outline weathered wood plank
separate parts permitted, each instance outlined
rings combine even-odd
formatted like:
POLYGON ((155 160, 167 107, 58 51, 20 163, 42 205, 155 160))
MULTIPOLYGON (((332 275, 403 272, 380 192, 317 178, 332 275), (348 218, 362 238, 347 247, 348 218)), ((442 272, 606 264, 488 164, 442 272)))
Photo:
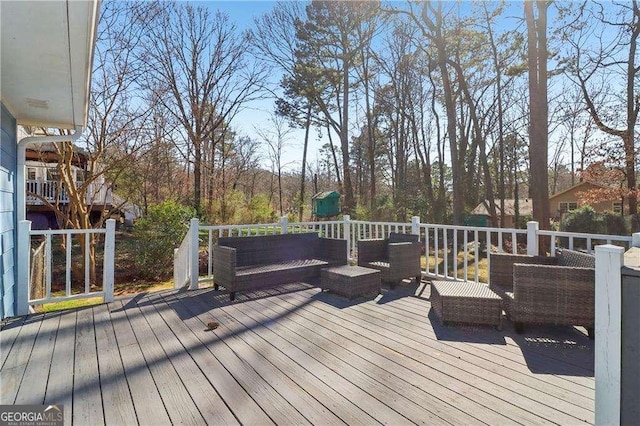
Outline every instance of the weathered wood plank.
POLYGON ((304 366, 308 371, 331 387, 346 399, 352 401, 357 401, 358 406, 380 422, 392 424, 410 424, 410 420, 381 402, 384 398, 397 397, 397 394, 391 392, 377 382, 367 378, 357 381, 357 385, 346 379, 341 375, 342 371, 334 367, 329 367, 314 357, 315 353, 318 349, 314 345, 306 344, 289 336, 277 322, 275 317, 254 319, 257 311, 245 309, 245 302, 237 306, 242 306, 243 311, 256 322, 250 326, 257 331, 279 349, 300 365, 304 366))
MULTIPOLYGON (((489 380, 484 377, 461 372, 459 363, 448 364, 439 357, 433 356, 429 353, 429 349, 417 341, 396 335, 393 331, 389 331, 380 324, 375 325, 349 317, 345 310, 333 309, 330 316, 320 315, 313 311, 317 307, 313 304, 295 312, 300 315, 305 315, 313 321, 322 318, 343 328, 336 329, 343 337, 364 344, 368 343, 370 348, 376 348, 381 353, 392 351, 387 357, 402 365, 407 366, 411 371, 420 372, 423 376, 444 384, 453 391, 485 407, 507 406, 509 408, 500 410, 500 414, 509 417, 512 421, 528 423, 542 421, 545 417, 547 422, 561 421, 575 421, 575 418, 518 395, 497 385, 493 380, 489 380)), ((280 295, 279 300, 290 301, 294 307, 303 295, 297 294, 280 295)), ((319 303, 323 308, 328 305, 319 303)))
POLYGON ((90 307, 77 310, 74 372, 73 393, 73 423, 91 425, 104 424, 104 415, 99 384, 99 377, 95 333, 93 321, 93 311, 90 307))
POLYGON ((76 310, 71 310, 60 314, 60 320, 56 337, 54 349, 49 371, 45 399, 44 404, 50 404, 63 405, 64 411, 64 425, 72 425, 73 399, 74 364, 75 352, 76 328, 77 315, 76 310))
MULTIPOLYGON (((502 331, 507 337, 507 344, 492 348, 498 353, 502 353, 506 356, 513 356, 516 361, 533 368, 548 366, 550 361, 555 363, 559 366, 565 366, 569 369, 580 374, 564 375, 558 372, 551 377, 564 379, 569 382, 579 384, 591 390, 594 390, 595 382, 593 375, 593 342, 576 331, 567 334, 568 327, 561 327, 553 331, 553 335, 549 338, 541 337, 539 345, 534 338, 529 342, 527 334, 520 335, 514 332, 502 331), (574 344, 566 344, 566 350, 559 350, 566 338, 584 342, 584 347, 574 344), (522 355, 524 349, 527 353, 526 364, 522 355), (555 339, 560 339, 552 345, 555 339)), ((430 306, 429 302, 421 298, 410 297, 397 299, 388 304, 389 308, 395 309, 408 315, 414 314, 420 316, 428 314, 430 306)))
POLYGON ((100 385, 104 410, 105 423, 109 425, 127 425, 138 424, 130 390, 127 381, 110 315, 108 305, 102 304, 93 308, 94 315, 100 385))
POLYGON ((44 378, 48 377, 52 359, 55 341, 60 321, 60 314, 47 314, 43 320, 24 374, 23 383, 18 392, 16 399, 15 404, 43 404, 46 392, 47 380, 44 378))
MULTIPOLYGON (((312 347, 316 358, 328 367, 333 369, 340 374, 347 380, 357 385, 363 383, 367 384, 372 380, 376 381, 377 390, 373 390, 372 394, 383 404, 396 411, 415 423, 429 423, 479 424, 482 423, 469 415, 451 406, 442 400, 437 399, 408 383, 402 378, 392 374, 388 371, 372 362, 367 361, 354 354, 366 351, 366 348, 358 345, 351 345, 343 339, 337 343, 321 336, 322 332, 319 327, 305 329, 291 324, 292 317, 286 316, 287 320, 283 322, 285 338, 293 342, 297 340, 300 347, 312 347)), ((253 306, 255 310, 248 315, 254 315, 257 321, 262 321, 260 312, 267 314, 266 310, 260 307, 257 303, 253 306)), ((250 306, 255 302, 245 302, 243 309, 250 306)), ((260 300, 260 303, 269 303, 271 298, 260 300)), ((278 316, 281 312, 274 310, 278 316)), ((268 315, 265 319, 272 316, 268 315)))
POLYGON ((216 317, 209 311, 200 312, 193 309, 192 303, 184 303, 180 301, 172 308, 177 309, 181 307, 185 323, 214 356, 221 362, 243 388, 260 406, 276 424, 308 424, 307 420, 284 398, 277 392, 254 370, 250 364, 244 362, 229 348, 224 340, 220 340, 215 334, 206 331, 206 324, 216 317))
MULTIPOLYGON (((494 424, 508 422, 510 419, 473 401, 466 401, 446 386, 425 376, 420 376, 415 372, 403 366, 402 362, 395 362, 382 350, 382 355, 363 338, 364 342, 355 342, 342 330, 332 326, 323 329, 321 325, 326 319, 320 320, 316 326, 304 328, 304 318, 298 318, 307 307, 300 309, 296 307, 289 311, 288 320, 284 326, 313 341, 317 341, 329 351, 339 356, 355 369, 365 372, 393 389, 398 393, 418 403, 427 409, 432 409, 442 419, 436 422, 444 421, 456 424, 470 424, 483 422, 494 424)), ((263 307, 281 315, 290 307, 278 306, 277 297, 258 301, 263 307)), ((401 412, 406 404, 396 405, 388 403, 401 412)), ((349 368, 340 369, 351 373, 349 368)))
MULTIPOLYGON (((565 401, 572 406, 576 405, 593 412, 593 392, 561 379, 541 374, 532 374, 528 369, 525 364, 503 357, 501 353, 495 354, 489 351, 496 345, 486 344, 472 344, 461 342, 450 342, 446 340, 439 340, 430 327, 424 326, 429 320, 426 315, 413 317, 400 310, 395 310, 386 304, 377 310, 381 312, 374 312, 367 306, 353 306, 349 313, 365 321, 374 320, 380 315, 384 315, 384 324, 396 326, 395 331, 405 336, 420 340, 438 350, 466 361, 470 365, 475 365, 505 378, 525 385, 549 395, 555 401, 552 405, 557 406, 557 400, 565 401), (582 393, 576 392, 577 387, 582 393)), ((482 330, 479 332, 494 333, 490 330, 482 330)), ((524 357, 520 354, 520 358, 524 357)))
MULTIPOLYGON (((518 393, 526 398, 535 400, 578 418, 593 417, 593 400, 541 381, 531 374, 526 374, 503 367, 495 355, 493 362, 483 358, 484 350, 491 345, 466 345, 463 350, 448 345, 446 341, 441 342, 425 331, 430 327, 425 327, 426 317, 421 319, 403 318, 400 313, 396 315, 385 308, 372 309, 372 306, 352 306, 348 311, 349 314, 374 326, 388 327, 392 333, 404 336, 421 342, 431 348, 433 353, 448 354, 439 358, 451 363, 461 370, 479 376, 495 375, 491 379, 497 384, 518 393)), ((494 333, 490 330, 480 330, 479 332, 494 333)))
MULTIPOLYGON (((554 345, 541 342, 539 350, 534 348, 534 344, 528 344, 524 348, 513 342, 512 338, 506 337, 507 345, 485 345, 479 353, 489 361, 500 362, 504 361, 511 368, 531 374, 531 368, 543 371, 552 370, 550 371, 563 370, 564 361, 548 357, 540 352, 546 347, 548 352, 554 352, 554 345), (526 349, 526 358, 522 355, 526 349), (547 368, 551 365, 552 369, 547 368)), ((593 398, 594 379, 592 370, 569 364, 570 369, 580 373, 584 377, 548 373, 538 375, 539 380, 554 384, 554 385, 589 398, 593 398)), ((429 304, 418 311, 413 311, 406 306, 406 302, 400 300, 382 305, 382 309, 390 313, 394 312, 410 320, 417 321, 428 321, 429 304)), ((448 341, 448 345, 465 350, 471 349, 475 345, 464 342, 458 342, 448 341)), ((593 357, 593 348, 582 349, 574 346, 573 352, 589 352, 588 356, 593 357)), ((433 329, 429 328, 426 332, 437 339, 433 329)), ((585 359, 582 364, 590 365, 585 359)), ((525 337, 514 337, 519 340, 525 337)))
MULTIPOLYGON (((234 353, 246 363, 250 365, 255 371, 312 424, 343 425, 342 421, 319 401, 315 399, 296 383, 267 360, 268 353, 257 351, 238 336, 241 332, 242 328, 231 315, 220 309, 216 309, 216 321, 221 325, 212 332, 223 339, 234 353)), ((201 298, 191 299, 188 305, 197 310, 205 310, 212 306, 201 298)))
POLYGON ((25 370, 35 342, 38 333, 41 326, 43 315, 32 315, 27 318, 23 324, 3 367, 0 371, 0 379, 2 382, 0 393, 0 404, 14 404, 19 389, 21 385, 25 370))
POLYGON ((111 318, 127 381, 130 390, 139 424, 151 426, 170 423, 170 419, 162 399, 145 360, 124 310, 122 302, 117 300, 110 305, 111 313, 111 318))
MULTIPOLYGON (((243 424, 274 424, 269 417, 216 358, 207 349, 194 333, 192 326, 186 324, 182 318, 191 315, 181 303, 171 295, 166 295, 166 302, 169 306, 179 316, 169 315, 163 317, 182 345, 187 350, 202 372, 237 418, 243 424)), ((197 321, 195 327, 202 328, 201 322, 197 321)), ((200 292, 194 292, 196 297, 200 292)))
POLYGON ((14 342, 21 330, 23 324, 26 316, 21 317, 5 319, 0 328, 0 368, 2 368, 10 352, 14 342))
POLYGON ((262 333, 255 333, 252 325, 256 323, 244 313, 242 309, 238 309, 237 304, 221 308, 228 315, 223 317, 223 321, 232 323, 238 327, 236 334, 245 341, 256 351, 266 358, 308 393, 323 404, 344 422, 350 425, 371 425, 377 421, 350 401, 345 399, 322 381, 318 379, 300 365, 288 357, 286 353, 273 346, 268 339, 261 337, 262 333))
POLYGON ((161 345, 199 410, 208 423, 229 425, 238 424, 237 420, 200 369, 189 353, 180 343, 163 318, 163 316, 175 315, 161 299, 151 305, 140 306, 140 308, 161 345))
POLYGON ((177 424, 201 424, 205 421, 195 404, 180 377, 170 362, 170 357, 164 352, 153 331, 137 306, 133 306, 123 309, 130 323, 147 366, 151 374, 172 423, 177 424))

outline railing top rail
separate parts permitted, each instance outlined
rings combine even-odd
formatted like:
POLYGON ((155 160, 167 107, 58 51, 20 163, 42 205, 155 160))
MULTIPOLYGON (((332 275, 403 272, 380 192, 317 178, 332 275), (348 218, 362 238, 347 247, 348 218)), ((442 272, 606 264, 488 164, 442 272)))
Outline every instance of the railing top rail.
POLYGON ((632 236, 617 235, 599 234, 581 233, 561 231, 543 230, 539 230, 538 235, 561 237, 587 238, 599 240, 611 240, 628 242, 632 242, 632 236))
POLYGON ((369 221, 355 220, 351 220, 350 223, 355 224, 373 225, 392 226, 411 226, 411 222, 383 222, 369 221))
POLYGON ((70 234, 74 235, 83 234, 102 234, 106 233, 106 228, 96 228, 94 229, 69 229, 47 230, 31 230, 29 235, 40 235, 44 236, 49 235, 66 235, 70 234))
POLYGON ((279 221, 275 223, 251 224, 227 225, 200 225, 199 228, 202 231, 216 230, 239 229, 248 229, 258 227, 278 227, 282 225, 279 221))
POLYGON ((495 232, 509 233, 526 234, 527 230, 526 229, 506 228, 484 227, 479 227, 459 225, 433 224, 429 224, 421 223, 419 226, 422 228, 436 228, 453 230, 472 231, 495 232))
MULTIPOLYGON (((324 221, 318 222, 308 221, 306 222, 292 222, 288 223, 288 226, 311 226, 330 225, 339 225, 345 223, 342 221, 324 221)), ((351 221, 352 224, 355 221, 351 221)))

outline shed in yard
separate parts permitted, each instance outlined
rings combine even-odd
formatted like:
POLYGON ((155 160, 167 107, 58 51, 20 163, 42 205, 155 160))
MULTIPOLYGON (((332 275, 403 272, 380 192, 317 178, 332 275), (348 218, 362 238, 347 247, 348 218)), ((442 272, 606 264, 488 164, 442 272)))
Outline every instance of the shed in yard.
POLYGON ((335 191, 329 191, 325 192, 319 192, 312 197, 312 209, 314 217, 328 217, 337 216, 340 212, 340 194, 335 191))

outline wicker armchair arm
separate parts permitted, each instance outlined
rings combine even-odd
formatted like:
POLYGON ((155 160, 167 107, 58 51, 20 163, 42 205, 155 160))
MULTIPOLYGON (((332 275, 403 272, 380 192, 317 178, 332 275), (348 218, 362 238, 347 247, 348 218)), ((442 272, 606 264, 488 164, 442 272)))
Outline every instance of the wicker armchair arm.
POLYGON ((371 240, 358 240, 358 264, 361 265, 365 263, 380 260, 387 260, 387 240, 379 239, 373 239, 371 240))
POLYGON ((321 259, 330 261, 333 264, 346 264, 348 256, 347 249, 347 241, 342 239, 320 238, 320 257, 321 259))
POLYGON ((217 245, 214 245, 212 254, 213 262, 213 270, 214 282, 225 287, 233 282, 236 276, 236 248, 217 245))
POLYGON ((419 275, 421 272, 420 260, 421 254, 421 250, 420 243, 414 242, 405 242, 401 243, 390 243, 388 246, 390 268, 392 269, 392 275, 396 275, 402 277, 410 277, 419 275))

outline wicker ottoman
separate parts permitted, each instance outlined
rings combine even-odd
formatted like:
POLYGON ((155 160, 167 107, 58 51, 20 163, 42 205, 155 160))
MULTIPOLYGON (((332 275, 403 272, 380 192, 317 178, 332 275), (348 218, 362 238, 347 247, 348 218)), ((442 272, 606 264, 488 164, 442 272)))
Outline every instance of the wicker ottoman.
POLYGON ((458 323, 480 325, 492 325, 500 329, 502 313, 501 304, 501 298, 485 285, 472 282, 440 281, 432 281, 431 286, 431 306, 442 323, 458 323))
POLYGON ((350 299, 357 296, 371 295, 374 296, 380 294, 381 282, 381 278, 380 271, 358 266, 343 265, 336 267, 324 269, 321 270, 321 278, 320 283, 323 290, 329 290, 350 299))

